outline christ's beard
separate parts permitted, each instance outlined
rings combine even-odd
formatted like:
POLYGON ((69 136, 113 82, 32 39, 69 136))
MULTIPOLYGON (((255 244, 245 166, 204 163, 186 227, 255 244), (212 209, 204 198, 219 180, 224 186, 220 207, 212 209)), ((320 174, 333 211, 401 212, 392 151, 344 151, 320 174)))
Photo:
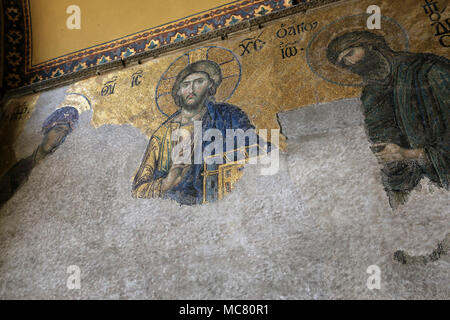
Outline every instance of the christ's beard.
POLYGON ((199 97, 199 96, 194 95, 194 99, 189 102, 190 103, 186 102, 184 98, 181 99, 183 108, 189 111, 195 110, 200 106, 198 105, 203 105, 206 100, 208 96, 208 95, 206 92, 205 94, 199 97))
POLYGON ((373 50, 367 50, 366 54, 362 60, 358 63, 347 68, 354 73, 359 75, 365 79, 382 80, 386 78, 390 73, 390 65, 388 61, 382 54, 377 51, 373 50))

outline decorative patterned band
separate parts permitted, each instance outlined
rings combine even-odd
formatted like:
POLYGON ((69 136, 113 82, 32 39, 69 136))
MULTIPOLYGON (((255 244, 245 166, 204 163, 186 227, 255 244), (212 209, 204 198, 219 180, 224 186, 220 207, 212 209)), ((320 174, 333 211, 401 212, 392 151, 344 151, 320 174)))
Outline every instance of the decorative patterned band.
POLYGON ((154 52, 178 44, 184 44, 189 38, 212 35, 215 31, 241 25, 243 21, 271 15, 293 6, 294 3, 306 2, 313 7, 339 0, 300 0, 296 2, 291 0, 248 0, 234 1, 226 5, 157 27, 140 32, 96 46, 77 51, 36 65, 32 64, 32 54, 30 0, 2 0, 4 8, 5 36, 5 42, 4 81, 3 86, 8 91, 41 83, 67 80, 67 76, 89 70, 96 69, 95 67, 111 65, 115 62, 120 62, 147 52, 154 52))

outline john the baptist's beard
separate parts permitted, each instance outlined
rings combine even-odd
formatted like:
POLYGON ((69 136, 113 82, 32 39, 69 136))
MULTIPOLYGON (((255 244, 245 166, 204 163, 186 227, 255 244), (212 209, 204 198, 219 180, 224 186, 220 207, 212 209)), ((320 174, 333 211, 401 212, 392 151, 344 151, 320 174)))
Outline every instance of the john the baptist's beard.
POLYGON ((388 76, 390 72, 390 66, 389 62, 379 51, 371 49, 366 49, 365 54, 361 61, 353 65, 348 65, 345 67, 354 73, 359 75, 365 79, 382 80, 388 76))

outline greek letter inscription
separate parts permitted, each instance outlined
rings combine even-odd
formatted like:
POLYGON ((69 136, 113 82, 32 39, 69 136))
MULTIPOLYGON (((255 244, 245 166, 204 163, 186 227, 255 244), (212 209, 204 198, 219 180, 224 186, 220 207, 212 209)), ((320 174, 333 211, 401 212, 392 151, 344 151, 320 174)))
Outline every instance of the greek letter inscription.
POLYGON ((29 110, 26 104, 24 102, 23 104, 19 104, 12 113, 6 114, 5 115, 4 119, 8 121, 15 121, 23 119, 28 113, 29 115, 29 110))
POLYGON ((118 77, 114 77, 112 80, 108 81, 104 84, 102 89, 101 92, 101 96, 106 96, 114 94, 117 78, 118 77))
POLYGON ((252 53, 252 50, 256 52, 257 52, 263 49, 266 43, 266 42, 260 39, 260 38, 264 31, 263 31, 256 37, 251 38, 247 38, 241 41, 238 47, 242 49, 241 56, 252 53))
POLYGON ((144 71, 140 70, 136 72, 132 75, 131 86, 132 87, 139 86, 142 82, 141 78, 143 77, 143 72, 144 71))
POLYGON ((442 17, 442 16, 445 11, 446 7, 440 11, 439 6, 439 2, 435 0, 424 0, 426 4, 422 6, 425 12, 428 16, 431 22, 431 26, 435 29, 434 37, 439 37, 439 43, 444 47, 450 47, 450 18, 446 18, 442 17))
POLYGON ((290 58, 296 56, 298 52, 296 45, 299 42, 297 41, 293 41, 295 42, 285 43, 281 42, 280 44, 280 48, 282 57, 282 59, 290 58))
POLYGON ((280 29, 276 32, 276 36, 280 39, 282 39, 288 36, 295 36, 303 33, 312 31, 316 29, 318 25, 318 24, 317 20, 316 22, 310 23, 303 22, 299 24, 296 25, 286 26, 283 24, 281 24, 280 29))

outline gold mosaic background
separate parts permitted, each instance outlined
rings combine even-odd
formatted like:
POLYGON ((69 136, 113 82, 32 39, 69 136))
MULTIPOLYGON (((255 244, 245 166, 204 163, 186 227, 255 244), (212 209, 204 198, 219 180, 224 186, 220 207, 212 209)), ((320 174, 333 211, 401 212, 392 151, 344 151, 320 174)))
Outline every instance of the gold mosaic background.
MULTIPOLYGON (((94 111, 91 125, 98 127, 107 124, 130 124, 138 128, 148 137, 166 117, 158 111, 155 101, 155 89, 162 75, 174 61, 188 51, 198 47, 213 46, 221 47, 231 50, 239 59, 242 66, 242 76, 239 86, 228 102, 243 109, 257 128, 278 129, 277 113, 313 104, 360 96, 360 86, 342 86, 325 80, 313 72, 307 62, 307 49, 311 40, 316 35, 315 41, 311 44, 310 57, 311 64, 324 76, 334 77, 333 81, 357 84, 359 80, 337 71, 326 61, 325 50, 328 43, 334 36, 357 29, 366 29, 365 20, 358 16, 365 13, 368 6, 375 4, 380 6, 383 17, 381 30, 374 30, 385 36, 391 46, 397 50, 404 50, 406 42, 402 29, 409 37, 409 51, 414 52, 428 52, 443 56, 449 57, 448 48, 441 45, 429 18, 423 7, 425 0, 383 1, 369 0, 365 1, 347 1, 293 16, 283 20, 274 21, 263 28, 231 35, 225 40, 213 41, 179 51, 120 70, 81 81, 70 86, 66 92, 81 94, 88 98, 94 111), (114 94, 105 89, 106 83, 115 79, 114 94), (133 77, 137 72, 138 80, 132 87, 133 77), (332 27, 328 27, 331 23, 335 23, 332 27)), ((2 125, 2 145, 2 150, 11 150, 10 145, 24 124, 25 118, 14 124, 2 125)), ((82 111, 88 110, 89 106, 84 98, 69 94, 65 101, 61 101, 60 106, 71 105, 82 111)), ((6 109, 27 101, 31 111, 37 97, 35 95, 10 101, 6 109)), ((439 7, 443 8, 448 4, 443 0, 438 0, 439 7)), ((284 138, 281 143, 282 150, 285 145, 284 138)), ((445 11, 441 19, 447 18, 445 11)), ((9 166, 4 162, 2 167, 9 166)), ((227 54, 224 49, 221 54, 227 54)))

